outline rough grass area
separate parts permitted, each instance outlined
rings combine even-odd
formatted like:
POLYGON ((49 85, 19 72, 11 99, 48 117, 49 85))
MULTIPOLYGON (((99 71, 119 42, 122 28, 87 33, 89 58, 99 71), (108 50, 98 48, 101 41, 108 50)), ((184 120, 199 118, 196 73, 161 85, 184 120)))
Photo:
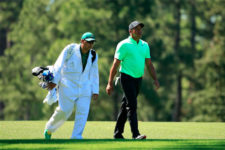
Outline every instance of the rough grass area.
POLYGON ((67 122, 53 134, 51 142, 44 140, 43 132, 45 125, 46 121, 0 121, 0 149, 9 150, 16 150, 14 149, 23 150, 33 150, 38 149, 42 150, 47 149, 49 150, 68 149, 118 149, 122 150, 129 149, 144 149, 148 150, 155 149, 159 150, 160 149, 174 149, 195 150, 200 149, 209 150, 213 149, 220 150, 225 149, 225 123, 205 123, 183 122, 179 123, 157 122, 139 122, 139 128, 141 133, 147 135, 147 140, 142 141, 138 140, 132 140, 130 130, 129 124, 127 122, 124 134, 126 140, 113 140, 113 133, 115 122, 88 122, 85 129, 83 136, 85 140, 70 140, 71 133, 73 128, 73 121, 69 121, 67 122))

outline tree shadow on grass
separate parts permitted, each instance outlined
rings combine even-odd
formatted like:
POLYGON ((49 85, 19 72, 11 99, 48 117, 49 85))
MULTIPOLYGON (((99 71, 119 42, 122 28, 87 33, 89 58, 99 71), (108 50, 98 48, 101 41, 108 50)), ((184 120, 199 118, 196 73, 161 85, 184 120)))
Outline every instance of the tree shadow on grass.
POLYGON ((170 139, 157 139, 137 140, 127 139, 123 140, 105 139, 85 139, 81 140, 61 139, 54 139, 50 140, 38 139, 14 139, 10 140, 0 140, 0 149, 5 150, 54 150, 65 149, 61 147, 57 147, 58 144, 64 146, 65 145, 73 147, 73 145, 87 145, 87 147, 92 145, 99 145, 99 149, 106 149, 125 150, 129 149, 130 150, 138 149, 147 150, 176 150, 180 149, 185 150, 218 150, 224 150, 225 146, 225 139, 170 139), (29 148, 22 147, 20 148, 11 148, 7 146, 11 145, 15 145, 13 144, 21 144, 30 145, 29 148), (101 144, 111 145, 112 147, 109 146, 108 148, 105 147, 101 148, 101 144), (32 144, 34 144, 43 145, 37 149, 34 145, 32 148, 32 144), (121 147, 118 148, 118 144, 121 144, 121 147), (112 145, 116 144, 117 146, 115 147, 112 145), (143 147, 142 148, 142 144, 146 146, 143 147), (57 144, 55 147, 54 144, 57 144), (135 142, 139 142, 138 144, 135 142), (122 144, 126 144, 125 146, 122 144), (51 147, 48 146, 50 145, 51 147))

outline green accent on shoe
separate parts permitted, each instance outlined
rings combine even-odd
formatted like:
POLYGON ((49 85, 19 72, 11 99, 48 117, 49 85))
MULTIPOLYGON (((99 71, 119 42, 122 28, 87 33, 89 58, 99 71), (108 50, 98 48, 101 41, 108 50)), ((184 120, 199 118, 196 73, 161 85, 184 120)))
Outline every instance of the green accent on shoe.
POLYGON ((50 140, 51 138, 51 134, 48 134, 48 130, 47 129, 44 131, 44 135, 46 140, 50 140))

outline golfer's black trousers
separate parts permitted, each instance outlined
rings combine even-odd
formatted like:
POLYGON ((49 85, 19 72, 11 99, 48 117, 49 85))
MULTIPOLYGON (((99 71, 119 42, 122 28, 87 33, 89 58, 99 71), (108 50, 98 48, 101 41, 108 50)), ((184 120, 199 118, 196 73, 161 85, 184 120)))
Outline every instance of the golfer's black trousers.
POLYGON ((117 121, 114 133, 114 137, 120 137, 122 134, 124 130, 124 126, 126 122, 127 118, 128 118, 130 124, 131 130, 133 137, 134 138, 140 135, 138 128, 137 111, 137 98, 141 84, 142 80, 142 78, 134 78, 126 74, 122 73, 121 74, 121 84, 124 94, 122 100, 121 106, 117 119, 117 121))

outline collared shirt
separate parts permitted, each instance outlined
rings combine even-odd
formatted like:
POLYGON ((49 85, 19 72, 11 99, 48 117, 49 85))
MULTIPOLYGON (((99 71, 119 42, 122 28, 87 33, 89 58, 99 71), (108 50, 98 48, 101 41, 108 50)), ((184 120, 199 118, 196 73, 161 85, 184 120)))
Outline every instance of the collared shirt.
POLYGON ((148 43, 140 39, 138 43, 130 36, 128 38, 122 41, 118 44, 116 50, 115 55, 114 57, 120 60, 121 60, 120 72, 127 74, 135 78, 139 78, 143 76, 144 72, 145 62, 145 58, 151 58, 150 53, 150 49, 148 43))
POLYGON ((88 55, 89 57, 89 52, 87 53, 82 53, 82 52, 81 48, 80 50, 82 61, 83 71, 85 68, 87 63, 88 55))

